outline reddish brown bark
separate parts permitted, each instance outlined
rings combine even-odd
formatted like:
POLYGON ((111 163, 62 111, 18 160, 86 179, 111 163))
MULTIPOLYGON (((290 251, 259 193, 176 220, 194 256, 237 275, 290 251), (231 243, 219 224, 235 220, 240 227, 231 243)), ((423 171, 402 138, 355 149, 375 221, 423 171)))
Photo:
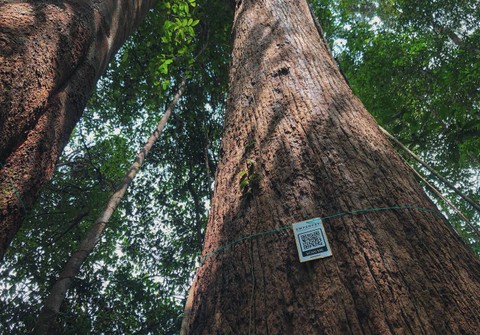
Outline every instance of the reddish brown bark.
POLYGON ((57 160, 83 110, 96 82, 105 69, 109 61, 126 39, 136 29, 156 0, 133 0, 129 1, 111 0, 96 1, 92 0, 69 1, 44 0, 40 1, 13 1, 0 4, 0 194, 0 260, 20 225, 24 212, 32 206, 42 185, 51 177, 57 160))
MULTIPOLYGON (((322 43, 304 0, 238 1, 233 29, 234 43, 224 138, 203 255, 242 237, 308 219, 357 209, 397 206, 415 206, 436 209, 358 99, 354 96, 322 43), (240 187, 241 171, 248 171, 251 181, 247 187, 240 187)), ((261 236, 245 240, 210 257, 200 266, 187 303, 182 334, 475 334, 480 327, 480 262, 440 217, 424 211, 404 209, 345 216, 324 221, 333 254, 332 257, 300 264, 291 231, 261 236)))

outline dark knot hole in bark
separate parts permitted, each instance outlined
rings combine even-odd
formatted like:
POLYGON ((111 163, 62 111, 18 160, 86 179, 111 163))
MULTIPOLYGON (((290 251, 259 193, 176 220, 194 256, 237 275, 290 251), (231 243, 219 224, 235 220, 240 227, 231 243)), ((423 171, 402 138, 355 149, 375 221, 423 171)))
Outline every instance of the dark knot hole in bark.
POLYGON ((278 70, 274 72, 273 71, 272 77, 276 77, 285 75, 289 74, 289 68, 287 67, 283 67, 278 70))

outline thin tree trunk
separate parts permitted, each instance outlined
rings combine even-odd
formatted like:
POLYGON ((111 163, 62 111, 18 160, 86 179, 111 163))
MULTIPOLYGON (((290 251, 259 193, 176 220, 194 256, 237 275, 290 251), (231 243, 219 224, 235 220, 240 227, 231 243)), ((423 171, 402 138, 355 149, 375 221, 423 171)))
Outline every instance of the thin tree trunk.
POLYGON ((433 185, 429 182, 416 170, 410 166, 413 172, 417 177, 420 180, 440 199, 446 204, 461 218, 475 236, 476 239, 480 239, 480 231, 479 227, 471 222, 462 212, 433 185))
POLYGON ((225 127, 203 255, 214 254, 204 260, 199 268, 186 305, 181 334, 475 334, 480 327, 480 262, 441 217, 425 210, 409 208, 351 214, 323 220, 333 256, 300 264, 291 231, 283 229, 259 236, 254 234, 284 227, 296 222, 359 209, 401 206, 413 206, 434 211, 435 207, 362 104, 352 93, 325 47, 316 29, 305 0, 244 0, 237 3, 233 32, 234 39, 225 127), (242 240, 232 246, 226 243, 242 240))
POLYGON ((52 176, 56 162, 74 127, 81 115, 96 82, 105 70, 109 61, 131 33, 137 28, 156 1, 152 0, 105 0, 101 1, 87 0, 40 0, 36 1, 0 1, 0 259, 2 259, 8 245, 20 226, 21 221, 36 199, 43 184, 52 176))
MULTIPOLYGON (((433 27, 434 31, 441 34, 448 36, 448 37, 455 45, 459 47, 464 47, 465 43, 464 39, 455 33, 452 29, 445 27, 443 27, 435 23, 434 22, 433 27)), ((475 53, 479 53, 480 49, 476 48, 477 47, 472 47, 472 49, 475 53)))
POLYGON ((104 210, 93 224, 80 244, 79 248, 72 255, 68 261, 64 266, 57 280, 53 286, 46 300, 38 318, 35 330, 35 334, 49 334, 54 325, 62 303, 73 280, 78 275, 81 266, 87 257, 92 251, 104 231, 109 220, 121 201, 129 185, 135 177, 142 165, 144 160, 159 137, 163 130, 171 114, 173 109, 182 95, 185 87, 185 81, 182 82, 173 100, 166 110, 155 130, 149 138, 141 151, 139 151, 134 161, 114 193, 110 198, 104 210))
POLYGON ((434 23, 434 31, 441 34, 447 35, 454 44, 460 47, 464 45, 463 39, 450 29, 445 27, 443 27, 434 23))
MULTIPOLYGON (((471 229, 472 233, 476 235, 476 237, 480 239, 480 232, 479 227, 471 222, 462 212, 433 185, 429 182, 414 168, 402 157, 402 159, 406 165, 408 165, 417 178, 418 180, 422 181, 425 186, 429 188, 432 192, 448 206, 462 219, 467 226, 471 229)), ((395 138, 391 134, 386 131, 385 129, 381 128, 384 133, 389 137, 395 138)), ((395 139, 394 139, 400 143, 402 143, 395 139)))
POLYGON ((384 129, 380 127, 381 131, 390 139, 401 148, 408 154, 434 175, 470 205, 480 214, 480 205, 474 201, 445 178, 437 171, 405 146, 397 139, 392 135, 384 129))

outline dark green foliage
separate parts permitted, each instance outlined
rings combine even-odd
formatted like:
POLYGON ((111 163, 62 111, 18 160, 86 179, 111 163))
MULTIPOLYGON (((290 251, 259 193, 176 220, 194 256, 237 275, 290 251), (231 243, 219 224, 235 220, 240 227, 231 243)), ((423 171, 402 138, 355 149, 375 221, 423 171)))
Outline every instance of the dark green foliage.
MULTIPOLYGON (((158 9, 126 44, 110 66, 59 164, 54 178, 46 189, 12 245, 1 268, 0 330, 10 334, 24 334, 32 329, 42 303, 62 266, 97 216, 139 149, 159 119, 182 77, 187 77, 187 89, 166 129, 109 225, 104 236, 73 285, 62 308, 58 329, 61 334, 178 334, 185 296, 202 246, 220 141, 227 83, 232 13, 226 2, 213 0, 197 1, 172 0, 168 2, 160 1, 158 9)), ((474 1, 349 1, 311 0, 312 8, 321 23, 334 52, 353 89, 381 124, 432 164, 472 198, 479 202, 480 114, 479 10, 474 1), (451 31, 456 32, 463 42, 457 45, 451 39, 451 31)), ((442 201, 438 202, 460 234, 480 254, 479 239, 442 201)), ((476 225, 480 216, 448 190, 438 185, 476 225)), ((253 161, 244 171, 245 194, 254 189, 255 174, 253 161)))
MULTIPOLYGON (((333 47, 333 51, 352 88, 379 123, 432 165, 478 203, 480 199, 479 194, 478 170, 480 165, 480 92, 479 87, 480 61, 478 48, 480 32, 480 10, 476 1, 440 1, 382 0, 377 2, 365 1, 338 1, 318 0, 311 3, 322 5, 313 7, 318 16, 330 16, 325 27, 326 35, 333 47)), ((439 204, 446 213, 451 213, 451 220, 458 232, 476 249, 480 239, 464 225, 440 199, 439 204)), ((473 223, 478 225, 480 214, 467 205, 444 185, 436 183, 438 188, 465 213, 473 223)), ((434 183, 435 178, 429 176, 428 180, 434 183)))
POLYGON ((217 158, 227 74, 231 13, 225 5, 219 3, 180 1, 161 2, 156 15, 151 15, 144 26, 129 40, 108 70, 79 125, 51 183, 44 192, 12 246, 1 269, 2 288, 0 327, 12 334, 23 334, 32 330, 42 303, 62 266, 94 220, 130 164, 134 155, 159 120, 181 77, 187 76, 187 92, 161 139, 148 158, 148 162, 109 224, 106 233, 74 282, 62 307, 58 328, 60 334, 108 334, 177 334, 185 297, 202 243, 202 238, 217 158), (216 6, 215 12, 210 12, 211 6, 216 6))

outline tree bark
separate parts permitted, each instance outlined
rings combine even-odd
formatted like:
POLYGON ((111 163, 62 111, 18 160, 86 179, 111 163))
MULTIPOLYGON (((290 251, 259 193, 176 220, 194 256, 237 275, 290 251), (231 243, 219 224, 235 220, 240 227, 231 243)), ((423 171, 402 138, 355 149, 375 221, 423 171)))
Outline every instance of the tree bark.
POLYGON ((480 328, 480 262, 439 215, 416 209, 401 209, 342 216, 323 221, 334 256, 305 263, 299 261, 291 230, 253 237, 219 251, 227 243, 258 233, 305 220, 359 209, 398 206, 415 206, 437 210, 362 104, 352 93, 325 47, 315 27, 305 0, 238 1, 233 29, 233 50, 224 134, 203 255, 218 251, 200 265, 187 302, 182 334, 475 334, 480 328), (239 185, 248 173, 248 184, 239 185))
POLYGON ((136 29, 148 12, 155 5, 155 0, 79 0, 43 0, 39 1, 0 1, 0 196, 0 259, 2 258, 9 243, 18 229, 22 218, 33 204, 43 184, 51 177, 57 160, 83 110, 96 82, 105 70, 109 61, 131 33, 136 29))

